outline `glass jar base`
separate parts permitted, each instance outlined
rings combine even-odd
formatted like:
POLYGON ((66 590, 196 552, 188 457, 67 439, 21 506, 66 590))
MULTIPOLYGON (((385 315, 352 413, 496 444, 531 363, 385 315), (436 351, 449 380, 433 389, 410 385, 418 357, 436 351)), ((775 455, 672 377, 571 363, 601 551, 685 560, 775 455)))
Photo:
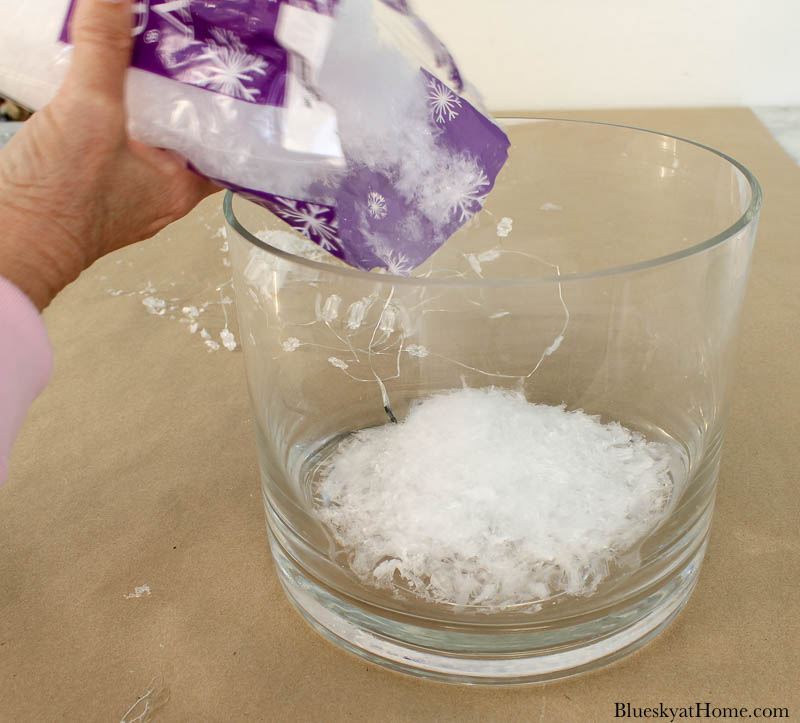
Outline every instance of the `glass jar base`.
MULTIPOLYGON (((541 683, 574 676, 595 670, 633 653, 663 631, 683 608, 696 584, 705 549, 705 542, 701 544, 689 562, 663 586, 643 600, 591 624, 599 633, 587 636, 585 623, 575 628, 575 643, 542 647, 542 632, 528 632, 530 645, 527 654, 517 639, 514 653, 487 650, 484 644, 480 653, 464 652, 468 645, 452 645, 458 652, 414 645, 400 638, 375 632, 392 628, 392 623, 321 587, 302 572, 273 539, 272 547, 280 580, 290 601, 311 626, 330 641, 365 660, 401 673, 453 684, 513 686, 541 683)), ((431 639, 430 630, 419 628, 419 639, 431 639)), ((457 640, 459 633, 448 630, 449 640, 457 640)), ((409 626, 402 626, 406 634, 409 626)))

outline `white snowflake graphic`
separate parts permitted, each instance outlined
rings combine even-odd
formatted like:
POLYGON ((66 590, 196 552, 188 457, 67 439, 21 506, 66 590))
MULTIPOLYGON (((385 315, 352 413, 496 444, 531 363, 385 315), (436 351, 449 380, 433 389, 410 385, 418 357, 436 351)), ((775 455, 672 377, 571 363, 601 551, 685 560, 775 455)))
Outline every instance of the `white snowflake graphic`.
POLYGON ((391 252, 382 258, 386 266, 386 270, 388 274, 399 276, 408 276, 414 268, 407 256, 398 252, 391 252))
POLYGON ((464 222, 473 216, 484 205, 489 189, 483 190, 491 184, 482 168, 475 164, 474 168, 460 178, 458 184, 453 186, 448 192, 449 202, 449 212, 452 214, 460 211, 460 222, 464 222))
POLYGON ((194 70, 192 66, 192 59, 184 57, 184 53, 191 45, 203 45, 194 41, 192 37, 169 28, 164 28, 159 34, 157 49, 158 56, 166 68, 171 70, 178 79, 190 83, 195 83, 195 79, 202 79, 202 75, 199 70, 194 70))
POLYGON ((373 191, 368 194, 367 199, 367 209, 369 214, 374 218, 379 220, 385 218, 387 214, 387 206, 385 198, 379 193, 373 191))
POLYGON ((203 49, 201 54, 193 58, 193 63, 202 63, 193 67, 182 80, 223 93, 232 97, 252 101, 261 93, 257 88, 251 87, 255 75, 266 75, 267 62, 263 57, 248 53, 246 47, 235 33, 231 31, 215 28, 210 31, 213 38, 202 43, 203 49))
POLYGON ((435 78, 428 79, 428 101, 432 115, 437 124, 441 124, 452 120, 458 116, 458 112, 456 109, 461 107, 461 100, 446 86, 435 78))
POLYGON ((330 209, 320 205, 308 202, 302 202, 282 197, 275 197, 278 202, 274 210, 282 218, 307 238, 319 244, 323 249, 334 252, 341 251, 336 238, 337 232, 336 220, 329 217, 330 209))
MULTIPOLYGON (((132 9, 134 17, 134 25, 131 35, 135 37, 142 34, 145 30, 147 28, 149 16, 149 2, 137 2, 133 4, 132 9)), ((147 35, 155 31, 151 31, 145 35, 145 42, 149 43, 156 42, 147 39, 147 35)))

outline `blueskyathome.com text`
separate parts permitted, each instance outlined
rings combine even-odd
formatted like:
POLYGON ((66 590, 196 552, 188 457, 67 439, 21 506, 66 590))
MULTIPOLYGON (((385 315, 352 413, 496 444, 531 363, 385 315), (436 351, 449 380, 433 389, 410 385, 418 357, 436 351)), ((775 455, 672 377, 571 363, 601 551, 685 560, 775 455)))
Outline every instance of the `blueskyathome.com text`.
POLYGON ((615 702, 614 719, 655 719, 666 720, 671 722, 690 719, 715 719, 719 720, 742 719, 790 719, 790 713, 788 707, 772 706, 756 706, 758 707, 716 705, 709 702, 697 702, 684 706, 672 706, 662 703, 647 705, 641 705, 630 702, 615 702))

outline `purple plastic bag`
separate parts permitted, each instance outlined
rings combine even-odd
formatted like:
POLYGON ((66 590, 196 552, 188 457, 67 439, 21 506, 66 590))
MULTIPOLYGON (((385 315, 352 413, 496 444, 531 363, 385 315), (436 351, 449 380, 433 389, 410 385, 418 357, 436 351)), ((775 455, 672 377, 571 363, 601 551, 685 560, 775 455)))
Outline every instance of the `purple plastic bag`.
MULTIPOLYGON (((315 79, 325 55, 339 0, 142 0, 135 3, 133 67, 242 102, 285 109, 284 149, 302 152, 315 131, 314 123, 330 128, 336 113, 315 90, 315 79)), ((468 169, 449 193, 444 214, 426 214, 392 183, 392 169, 376 173, 345 158, 348 170, 340 176, 338 187, 314 189, 313 183, 304 199, 276 195, 267 188, 245 188, 226 178, 208 177, 265 207, 328 252, 360 269, 386 268, 390 273, 405 275, 424 261, 481 207, 507 157, 509 143, 503 131, 438 78, 421 68, 419 92, 425 94, 430 114, 429 125, 437 147, 462 160, 468 169)), ((436 51, 437 59, 450 68, 449 80, 460 90, 461 79, 447 51, 411 11, 406 1, 382 0, 388 7, 410 18, 436 51)), ((66 42, 72 4, 60 38, 66 42)))

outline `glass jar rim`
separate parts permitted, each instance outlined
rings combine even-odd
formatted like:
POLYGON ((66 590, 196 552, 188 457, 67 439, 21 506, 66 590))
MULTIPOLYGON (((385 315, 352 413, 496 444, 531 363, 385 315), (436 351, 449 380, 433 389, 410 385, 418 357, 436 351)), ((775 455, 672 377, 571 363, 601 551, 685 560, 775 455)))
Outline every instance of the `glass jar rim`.
POLYGON ((576 119, 514 116, 498 116, 498 120, 518 124, 552 122, 612 127, 663 137, 691 145, 714 154, 740 171, 749 184, 751 195, 750 202, 742 215, 732 224, 716 235, 668 254, 625 265, 620 265, 602 269, 517 279, 456 278, 436 278, 395 275, 361 270, 354 267, 339 267, 328 263, 307 259, 274 247, 249 231, 237 218, 233 209, 233 191, 226 191, 223 202, 223 214, 229 226, 248 242, 285 261, 326 273, 364 281, 388 283, 399 285, 441 287, 470 287, 499 288, 546 283, 560 283, 621 275, 650 269, 685 259, 724 243, 757 219, 762 203, 762 189, 755 176, 746 166, 724 153, 702 143, 667 133, 621 124, 576 119))

